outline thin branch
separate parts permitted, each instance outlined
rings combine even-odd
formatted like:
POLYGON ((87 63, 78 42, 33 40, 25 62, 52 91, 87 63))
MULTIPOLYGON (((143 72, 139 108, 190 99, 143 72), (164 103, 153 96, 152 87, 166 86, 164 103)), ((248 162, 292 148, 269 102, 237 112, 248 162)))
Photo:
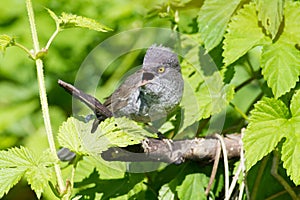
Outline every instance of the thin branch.
MULTIPOLYGON (((169 142, 170 146, 168 146, 164 140, 159 140, 150 138, 143 141, 141 145, 137 145, 131 146, 127 148, 111 148, 101 153, 102 158, 107 161, 114 161, 137 162, 146 161, 159 162, 174 163, 179 164, 187 160, 192 160, 199 161, 205 163, 213 161, 215 159, 218 147, 220 145, 218 139, 214 138, 198 138, 187 140, 178 140, 169 142)), ((241 134, 232 134, 228 135, 224 138, 224 142, 228 158, 229 159, 237 158, 240 156, 241 144, 241 134)))
POLYGON ((35 60, 35 55, 31 52, 24 46, 16 42, 13 44, 17 47, 18 47, 24 51, 25 51, 26 55, 27 53, 28 55, 31 59, 35 60))
POLYGON ((48 41, 45 47, 46 51, 47 50, 51 47, 50 46, 55 38, 58 34, 60 31, 59 27, 57 27, 55 31, 51 36, 48 41))

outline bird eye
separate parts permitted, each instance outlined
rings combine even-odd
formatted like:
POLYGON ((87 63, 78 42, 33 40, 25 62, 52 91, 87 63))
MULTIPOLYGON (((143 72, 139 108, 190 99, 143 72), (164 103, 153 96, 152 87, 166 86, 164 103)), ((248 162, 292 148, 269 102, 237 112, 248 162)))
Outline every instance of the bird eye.
POLYGON ((163 73, 165 71, 165 67, 162 66, 158 68, 158 72, 161 73, 163 73))

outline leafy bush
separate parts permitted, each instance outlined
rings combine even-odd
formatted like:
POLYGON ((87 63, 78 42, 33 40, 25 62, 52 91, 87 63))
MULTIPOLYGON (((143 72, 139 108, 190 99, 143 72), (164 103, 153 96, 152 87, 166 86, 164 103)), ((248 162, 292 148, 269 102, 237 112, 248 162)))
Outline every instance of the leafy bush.
MULTIPOLYGON (((0 66, 0 90, 3 95, 0 99, 0 128, 1 134, 0 147, 5 150, 0 151, 0 196, 5 198, 5 194, 24 177, 34 191, 37 198, 60 199, 105 199, 109 198, 138 199, 207 199, 228 199, 233 196, 232 190, 236 190, 240 198, 263 199, 298 199, 296 187, 300 182, 299 134, 300 114, 299 105, 300 99, 299 86, 300 64, 299 39, 300 31, 300 2, 277 0, 270 2, 259 0, 254 1, 220 0, 200 1, 192 0, 161 3, 153 2, 112 1, 90 2, 52 1, 45 5, 35 5, 36 25, 34 21, 33 10, 30 0, 26 0, 26 5, 30 28, 25 20, 26 13, 21 10, 18 1, 6 1, 1 18, 0 50, 5 53, 0 66), (138 144, 150 137, 156 137, 142 125, 125 118, 110 118, 101 123, 95 134, 90 134, 91 122, 86 123, 78 118, 69 117, 64 123, 64 118, 72 112, 70 98, 57 87, 57 79, 74 80, 78 66, 95 45, 116 33, 135 28, 142 28, 147 26, 167 27, 169 32, 178 36, 174 46, 182 50, 182 72, 185 82, 184 96, 180 105, 181 111, 163 125, 160 131, 172 139, 191 139, 217 132, 222 134, 242 133, 242 141, 245 155, 241 154, 241 161, 232 160, 228 166, 224 162, 224 171, 220 166, 211 184, 209 177, 213 168, 210 164, 205 163, 200 167, 197 161, 187 161, 179 165, 173 164, 110 162, 104 160, 98 155, 111 147, 124 147, 138 144), (57 147, 66 147, 76 153, 76 158, 68 163, 61 162, 56 155, 57 147), (37 80, 33 78, 35 74, 28 57, 35 62, 37 73, 37 80), (79 27, 107 33, 100 33, 84 30, 64 30, 79 27), (39 36, 44 46, 40 49, 35 28, 40 31, 39 36), (232 179, 232 189, 228 183, 228 173, 236 175, 232 179), (39 91, 43 117, 38 106, 37 91, 39 91), (110 27, 101 24, 95 19, 99 19, 110 27), (30 50, 25 46, 33 46, 34 50, 30 50), (32 35, 33 45, 31 41, 29 29, 32 35), (147 167, 148 171, 138 171, 147 167), (47 103, 46 90, 50 105, 47 103), (55 23, 50 21, 51 16, 55 23)), ((142 57, 140 51, 123 59, 122 66, 118 60, 102 75, 98 91, 106 91, 96 95, 102 99, 112 91, 115 85, 130 67, 139 64, 142 57)), ((116 43, 127 43, 120 39, 116 43)))

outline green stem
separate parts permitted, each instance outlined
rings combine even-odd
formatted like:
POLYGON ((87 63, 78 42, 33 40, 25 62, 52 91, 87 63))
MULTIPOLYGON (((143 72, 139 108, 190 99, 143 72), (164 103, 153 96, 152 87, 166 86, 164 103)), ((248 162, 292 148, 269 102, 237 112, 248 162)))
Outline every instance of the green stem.
POLYGON ((16 42, 15 41, 14 46, 21 48, 23 51, 27 52, 25 53, 29 55, 31 59, 35 60, 35 57, 32 52, 31 52, 24 46, 16 42))
MULTIPOLYGON (((39 92, 42 110, 43 117, 45 126, 45 128, 51 153, 58 159, 55 146, 54 139, 51 126, 50 119, 48 104, 47 100, 45 82, 44 80, 43 63, 41 59, 36 59, 35 61, 37 69, 37 75, 39 88, 39 92)), ((31 0, 26 0, 26 6, 29 19, 34 48, 34 55, 39 52, 40 49, 38 39, 35 23, 34 18, 34 14, 32 6, 31 0)), ((60 166, 56 162, 54 166, 56 176, 60 194, 61 193, 66 190, 65 189, 64 182, 62 176, 60 166)))
POLYGON ((46 50, 48 50, 50 46, 54 39, 60 31, 59 27, 58 26, 53 34, 52 34, 45 47, 46 50))
POLYGON ((248 120, 248 116, 239 108, 237 106, 230 102, 230 106, 231 106, 246 120, 248 120))

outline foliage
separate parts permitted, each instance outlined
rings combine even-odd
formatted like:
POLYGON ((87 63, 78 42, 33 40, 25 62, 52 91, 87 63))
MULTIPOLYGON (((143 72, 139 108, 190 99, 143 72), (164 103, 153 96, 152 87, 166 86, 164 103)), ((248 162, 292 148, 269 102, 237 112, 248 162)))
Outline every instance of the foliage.
MULTIPOLYGON (((73 82, 80 64, 89 52, 101 41, 120 31, 150 26, 167 28, 175 33, 177 42, 174 46, 181 50, 182 56, 181 66, 185 84, 183 99, 180 104, 180 110, 159 130, 164 134, 175 139, 183 139, 203 136, 216 131, 224 134, 238 132, 247 127, 243 139, 246 160, 247 182, 251 198, 262 199, 277 195, 278 199, 292 197, 295 192, 292 188, 300 184, 299 163, 300 94, 299 90, 300 62, 299 42, 300 28, 300 3, 292 0, 275 0, 270 2, 261 0, 244 1, 194 0, 156 2, 124 1, 49 1, 34 5, 36 24, 42 48, 36 53, 27 46, 32 46, 25 9, 16 1, 3 0, 3 11, 0 15, 0 50, 3 54, 0 65, 0 90, 2 95, 0 99, 0 148, 5 150, 0 151, 0 197, 9 198, 9 190, 24 178, 29 183, 37 198, 58 199, 206 199, 205 190, 209 182, 211 166, 200 167, 194 162, 187 162, 178 166, 153 164, 157 170, 143 173, 129 173, 130 169, 137 168, 152 167, 151 163, 139 163, 109 162, 102 159, 99 154, 111 147, 124 147, 137 144, 147 137, 155 137, 141 125, 126 118, 109 118, 102 122, 94 134, 89 133, 92 121, 86 122, 78 117, 70 117, 65 121, 66 116, 71 114, 71 98, 55 85, 58 78, 73 82), (34 71, 28 57, 35 61, 40 60, 45 66, 45 77, 51 120, 57 147, 65 147, 76 153, 76 158, 68 163, 58 161, 53 149, 47 150, 45 130, 36 97, 38 92, 34 71), (279 156, 282 162, 278 166, 281 179, 273 178, 274 167, 271 161, 279 156), (57 189, 60 169, 62 173, 64 190, 57 189), (89 31, 84 29, 96 30, 103 33, 89 31), (84 28, 73 30, 65 30, 71 28, 84 28)), ((111 93, 125 72, 142 63, 143 53, 134 52, 129 56, 124 56, 112 63, 106 71, 99 67, 92 74, 102 73, 97 95, 102 99, 111 93)), ((225 192, 223 179, 225 174, 220 167, 213 184, 208 198, 223 198, 225 192)), ((144 35, 142 39, 132 38, 136 43, 150 41, 152 36, 144 35)), ((126 47, 128 38, 113 41, 126 47)), ((110 49, 104 53, 108 59, 115 49, 110 49)), ((90 85, 89 81, 81 85, 90 85)), ((89 77, 91 82, 96 79, 89 77)), ((244 192, 243 197, 248 198, 244 192)))

